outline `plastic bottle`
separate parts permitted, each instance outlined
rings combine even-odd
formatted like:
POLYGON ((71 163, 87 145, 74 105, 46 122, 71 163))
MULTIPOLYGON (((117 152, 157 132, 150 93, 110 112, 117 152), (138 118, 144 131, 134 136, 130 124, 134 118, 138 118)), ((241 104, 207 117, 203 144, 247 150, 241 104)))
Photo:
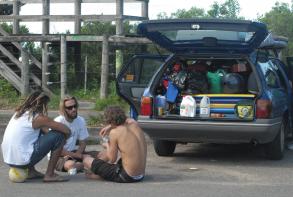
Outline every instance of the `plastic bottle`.
POLYGON ((196 103, 195 99, 191 96, 187 95, 189 96, 184 96, 180 105, 180 116, 191 117, 195 117, 196 115, 196 103))
POLYGON ((157 111, 157 114, 161 116, 162 115, 163 115, 167 107, 166 97, 161 95, 157 95, 156 98, 155 103, 157 111))
POLYGON ((71 175, 76 175, 77 173, 77 169, 76 168, 72 168, 68 170, 68 174, 71 175))
POLYGON ((210 115, 210 100, 208 96, 203 96, 203 97, 200 102, 200 117, 209 117, 210 115))

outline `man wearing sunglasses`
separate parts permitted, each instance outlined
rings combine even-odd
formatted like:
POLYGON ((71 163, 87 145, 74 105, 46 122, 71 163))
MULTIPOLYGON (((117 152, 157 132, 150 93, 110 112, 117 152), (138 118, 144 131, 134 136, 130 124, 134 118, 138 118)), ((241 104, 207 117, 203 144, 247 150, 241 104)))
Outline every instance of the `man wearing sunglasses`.
POLYGON ((60 101, 59 110, 59 116, 54 119, 56 121, 64 124, 71 129, 71 136, 67 139, 66 143, 63 148, 61 155, 58 161, 56 166, 56 170, 61 171, 66 171, 72 175, 78 172, 83 170, 83 165, 82 160, 86 145, 85 139, 89 136, 84 118, 78 115, 78 102, 76 98, 71 96, 66 96, 60 101), (78 145, 76 146, 77 141, 78 141, 78 145))

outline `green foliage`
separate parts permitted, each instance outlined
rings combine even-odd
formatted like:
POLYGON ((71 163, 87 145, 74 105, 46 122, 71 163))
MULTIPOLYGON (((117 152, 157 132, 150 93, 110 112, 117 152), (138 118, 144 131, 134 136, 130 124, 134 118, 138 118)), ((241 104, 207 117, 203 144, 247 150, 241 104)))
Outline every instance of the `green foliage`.
POLYGON ((214 2, 210 10, 206 13, 208 13, 209 17, 216 18, 226 18, 235 19, 239 18, 240 7, 238 1, 236 0, 227 0, 222 4, 217 3, 219 2, 214 2))
POLYGON ((206 17, 206 15, 204 9, 193 7, 192 7, 188 10, 182 9, 178 9, 175 13, 171 13, 171 18, 187 18, 202 17, 206 17))
POLYGON ((9 15, 13 13, 13 5, 11 4, 0 4, 0 15, 9 15))
POLYGON ((158 19, 180 18, 217 18, 238 19, 242 19, 244 18, 239 16, 240 8, 239 4, 237 0, 226 0, 225 2, 221 4, 215 1, 211 7, 206 13, 204 9, 203 9, 195 7, 195 6, 192 7, 188 10, 183 9, 179 9, 175 12, 173 13, 169 16, 164 12, 160 13, 157 15, 158 19))
POLYGON ((56 94, 56 95, 50 97, 50 101, 48 105, 49 110, 57 110, 59 109, 60 95, 56 94))
POLYGON ((109 93, 108 98, 104 99, 97 99, 96 102, 96 110, 101 111, 103 111, 107 106, 114 105, 118 105, 125 109, 125 110, 129 108, 129 106, 124 100, 119 97, 116 91, 116 87, 115 82, 111 82, 109 88, 109 93))
POLYGON ((16 89, 3 78, 0 75, 0 107, 1 109, 14 108, 19 104, 20 100, 20 98, 16 89))
POLYGON ((259 17, 259 20, 265 23, 273 34, 280 36, 284 36, 288 38, 290 39, 289 40, 288 47, 284 50, 283 51, 283 55, 286 56, 292 56, 293 54, 293 43, 289 41, 291 40, 290 38, 293 38, 293 26, 287 24, 293 24, 293 9, 288 4, 284 3, 279 3, 277 2, 273 8, 267 13, 263 16, 259 17))

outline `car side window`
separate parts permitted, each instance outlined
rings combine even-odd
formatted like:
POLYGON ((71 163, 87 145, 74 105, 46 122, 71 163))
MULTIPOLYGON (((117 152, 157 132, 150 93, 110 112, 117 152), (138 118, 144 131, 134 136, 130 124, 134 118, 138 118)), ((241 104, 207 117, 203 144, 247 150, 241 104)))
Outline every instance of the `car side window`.
POLYGON ((264 75, 267 86, 271 88, 280 88, 280 85, 278 77, 276 72, 275 71, 275 70, 277 66, 274 64, 269 60, 265 62, 258 62, 260 65, 261 70, 264 75))
POLYGON ((128 65, 126 70, 122 76, 121 81, 125 83, 133 83, 137 81, 137 76, 139 72, 139 68, 142 60, 138 58, 139 59, 133 59, 135 60, 131 61, 129 65, 128 65))
POLYGON ((161 65, 163 63, 162 60, 158 59, 144 59, 143 65, 141 71, 139 82, 141 84, 147 84, 161 65))
POLYGON ((148 83, 160 66, 164 61, 164 59, 158 58, 154 58, 141 57, 133 59, 127 66, 127 68, 123 73, 120 82, 127 83, 145 84, 149 84, 148 83))
POLYGON ((281 87, 285 89, 286 89, 287 85, 286 84, 287 79, 285 77, 282 71, 280 70, 283 69, 279 67, 281 67, 280 62, 276 61, 278 60, 273 60, 272 63, 276 65, 274 68, 276 73, 278 76, 280 83, 281 87))

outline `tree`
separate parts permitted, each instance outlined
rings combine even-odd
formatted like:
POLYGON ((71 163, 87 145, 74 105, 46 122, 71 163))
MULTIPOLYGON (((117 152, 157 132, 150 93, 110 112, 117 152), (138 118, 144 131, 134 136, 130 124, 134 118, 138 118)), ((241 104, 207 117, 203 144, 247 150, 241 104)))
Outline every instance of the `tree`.
POLYGON ((227 0, 222 4, 220 4, 216 1, 212 4, 211 9, 206 12, 205 11, 204 9, 195 7, 195 6, 192 7, 188 10, 183 9, 179 9, 175 12, 170 14, 170 16, 169 16, 164 12, 160 13, 157 15, 158 19, 179 18, 223 18, 236 19, 240 19, 244 18, 239 16, 240 8, 239 4, 237 0, 227 0))
POLYGON ((237 0, 228 0, 222 4, 217 3, 219 2, 214 2, 211 8, 208 12, 208 15, 213 18, 226 18, 235 19, 240 18, 239 16, 240 8, 239 4, 237 0))
POLYGON ((13 5, 11 4, 0 4, 0 15, 9 15, 13 13, 13 5))
MULTIPOLYGON (((272 9, 263 16, 259 17, 258 21, 259 20, 267 24, 268 28, 273 34, 287 37, 290 41, 292 37, 293 39, 293 26, 288 24, 293 24, 293 8, 288 5, 290 4, 285 3, 281 3, 277 2, 272 9)), ((287 49, 283 51, 283 55, 288 56, 292 56, 293 54, 293 43, 289 41, 287 49)))

